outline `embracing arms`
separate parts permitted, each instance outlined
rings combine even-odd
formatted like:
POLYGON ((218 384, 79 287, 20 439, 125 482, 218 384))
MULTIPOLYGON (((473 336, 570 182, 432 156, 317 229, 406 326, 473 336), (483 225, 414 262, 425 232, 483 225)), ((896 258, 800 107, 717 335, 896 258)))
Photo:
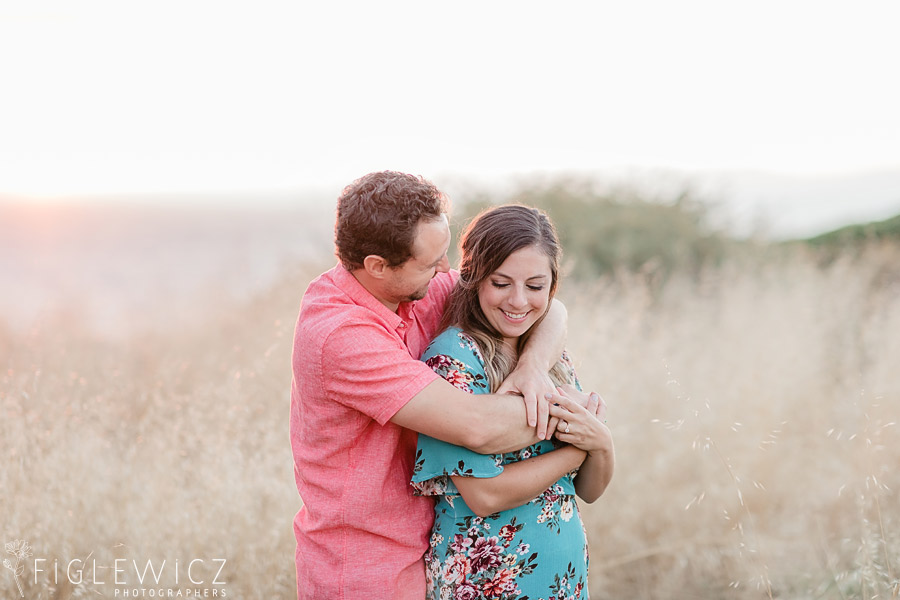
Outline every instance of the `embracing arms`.
POLYGON ((526 424, 526 409, 520 397, 511 395, 474 395, 458 389, 439 377, 427 385, 398 411, 391 419, 392 423, 483 454, 503 453, 519 449, 539 441, 534 428, 526 424))
POLYGON ((563 304, 554 300, 547 315, 532 335, 518 362, 516 369, 507 379, 497 394, 476 396, 457 389, 445 381, 436 380, 427 385, 398 411, 390 420, 397 425, 485 454, 517 450, 552 435, 554 430, 548 426, 549 406, 544 394, 556 392, 547 374, 562 352, 564 346, 567 314, 563 304), (524 398, 506 392, 519 392, 524 398))
POLYGON ((575 399, 584 395, 573 387, 567 386, 553 399, 559 402, 549 410, 564 421, 569 430, 568 434, 557 431, 557 437, 569 445, 540 455, 505 465, 503 472, 495 477, 483 478, 452 476, 453 481, 468 506, 479 516, 484 516, 519 506, 535 498, 565 474, 581 465, 574 481, 576 494, 590 504, 603 494, 612 476, 614 465, 614 453, 612 439, 608 429, 602 422, 606 412, 606 405, 594 392, 588 396, 588 403, 585 408, 575 399))
POLYGON ((483 478, 453 476, 452 480, 468 506, 477 515, 482 517, 522 505, 536 497, 553 484, 563 475, 575 469, 584 461, 586 453, 573 446, 567 446, 528 459, 504 465, 504 471, 495 477, 483 478))

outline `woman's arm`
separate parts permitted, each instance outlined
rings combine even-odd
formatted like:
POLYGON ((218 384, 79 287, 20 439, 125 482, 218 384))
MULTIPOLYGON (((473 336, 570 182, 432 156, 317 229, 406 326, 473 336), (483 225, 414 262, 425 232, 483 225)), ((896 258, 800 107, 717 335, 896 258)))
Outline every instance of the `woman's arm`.
POLYGON ((560 418, 560 426, 557 430, 556 436, 559 440, 573 445, 587 452, 587 457, 583 463, 574 481, 576 492, 580 498, 586 502, 591 503, 601 496, 611 480, 614 471, 615 461, 614 446, 610 430, 603 422, 606 412, 606 404, 593 392, 586 408, 568 396, 581 393, 568 385, 566 390, 559 390, 560 396, 556 397, 560 405, 550 407, 551 414, 560 418))
POLYGON ((608 450, 588 453, 587 457, 578 472, 574 480, 574 484, 577 495, 587 503, 592 503, 602 495, 610 482, 613 474, 615 461, 614 451, 611 445, 608 450))
POLYGON ((522 505, 539 495, 561 477, 579 466, 585 458, 586 452, 573 446, 567 446, 525 460, 505 465, 502 473, 493 478, 482 478, 453 476, 452 480, 465 501, 475 514, 481 517, 522 505))

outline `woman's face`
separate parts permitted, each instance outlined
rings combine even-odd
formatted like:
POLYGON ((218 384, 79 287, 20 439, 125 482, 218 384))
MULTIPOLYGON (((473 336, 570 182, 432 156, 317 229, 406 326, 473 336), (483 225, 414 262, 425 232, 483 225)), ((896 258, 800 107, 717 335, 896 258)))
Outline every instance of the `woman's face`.
POLYGON ((504 343, 511 349, 515 349, 516 342, 546 311, 550 301, 550 291, 552 280, 550 258, 537 246, 529 246, 520 249, 508 256, 501 266, 481 283, 478 290, 479 304, 489 323, 502 335, 504 343))

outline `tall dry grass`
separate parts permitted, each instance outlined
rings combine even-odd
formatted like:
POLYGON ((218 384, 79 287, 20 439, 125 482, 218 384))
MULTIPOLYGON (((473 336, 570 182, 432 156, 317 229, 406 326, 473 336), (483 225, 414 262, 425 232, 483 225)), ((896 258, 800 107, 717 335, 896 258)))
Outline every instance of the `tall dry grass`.
POLYGON ((763 263, 729 266, 707 274, 699 283, 677 277, 657 292, 632 276, 566 292, 572 327, 571 352, 581 358, 580 374, 586 386, 605 393, 619 460, 613 484, 601 501, 584 509, 592 548, 591 598, 891 598, 900 592, 900 507, 895 492, 900 486, 900 433, 896 424, 900 411, 900 259, 897 247, 881 246, 818 269, 814 257, 797 254, 763 263))
MULTIPOLYGON (((697 279, 673 275, 660 289, 641 275, 622 274, 588 283, 566 282, 560 293, 570 312, 569 346, 585 386, 605 396, 618 453, 617 473, 606 495, 583 510, 591 544, 591 598, 896 598, 900 561, 898 413, 900 409, 900 251, 885 245, 822 267, 803 254, 744 264, 730 263, 697 279)), ((317 264, 286 274, 279 283, 249 301, 212 303, 189 327, 143 329, 137 314, 130 334, 110 337, 97 334, 75 313, 46 316, 25 331, 0 326, 0 542, 26 538, 36 556, 64 562, 90 557, 107 566, 116 558, 162 561, 225 558, 226 593, 233 598, 291 598, 294 592, 292 518, 300 503, 295 492, 287 429, 292 327, 306 282, 326 265, 317 264)), ((116 594, 109 571, 86 575, 81 585, 32 579, 24 581, 26 598, 66 598, 116 594)), ((0 597, 17 596, 11 573, 0 569, 0 597)))
MULTIPOLYGON (((27 598, 65 598, 116 593, 112 571, 101 568, 94 583, 94 572, 71 576, 82 585, 71 585, 64 569, 73 558, 108 567, 119 557, 143 567, 151 559, 157 569, 165 559, 170 565, 162 581, 173 588, 211 588, 213 558, 228 560, 220 578, 229 597, 241 598, 288 598, 295 593, 292 517, 300 505, 294 485, 288 431, 291 337, 300 298, 313 271, 288 273, 278 286, 240 305, 211 305, 193 327, 142 331, 138 325, 129 336, 103 337, 81 327, 78 314, 59 314, 23 332, 0 332, 0 443, 6 456, 0 475, 0 522, 3 540, 26 539, 48 570, 58 560, 59 575, 45 574, 25 587, 27 598), (198 566, 194 580, 205 580, 206 586, 186 585, 186 562, 198 558, 207 562, 198 566), (174 585, 173 561, 181 560, 180 585, 174 585)), ((15 588, 5 568, 0 575, 0 598, 15 588)), ((121 579, 135 582, 133 570, 121 579)), ((160 314, 168 310, 161 300, 160 314)))

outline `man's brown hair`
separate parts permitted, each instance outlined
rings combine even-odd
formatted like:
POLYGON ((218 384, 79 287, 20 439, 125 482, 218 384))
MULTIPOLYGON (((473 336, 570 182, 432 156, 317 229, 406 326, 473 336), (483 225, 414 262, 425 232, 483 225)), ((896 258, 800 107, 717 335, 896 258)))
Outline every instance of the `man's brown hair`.
POLYGON ((393 171, 382 171, 368 174, 358 179, 344 189, 338 200, 335 234, 336 254, 345 268, 351 270, 361 268, 366 256, 375 255, 384 258, 391 267, 399 266, 412 257, 412 247, 419 222, 439 219, 448 209, 449 202, 444 194, 432 183, 421 177, 393 171))

